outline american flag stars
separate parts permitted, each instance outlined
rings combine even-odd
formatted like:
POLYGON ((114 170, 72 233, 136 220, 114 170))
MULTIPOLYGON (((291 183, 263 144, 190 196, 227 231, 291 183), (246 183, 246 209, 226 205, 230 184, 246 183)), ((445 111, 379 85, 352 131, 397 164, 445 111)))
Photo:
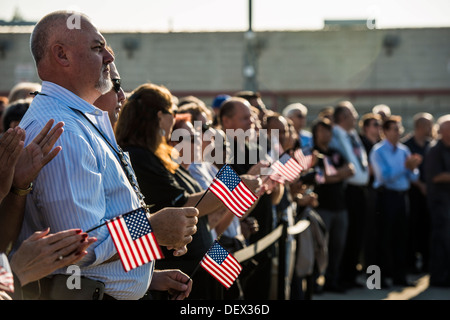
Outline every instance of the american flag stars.
POLYGON ((257 200, 257 196, 248 188, 234 170, 226 164, 218 173, 208 189, 217 196, 227 207, 232 212, 238 217, 242 217, 253 204, 257 200))
POLYGON ((121 261, 126 272, 131 270, 151 261, 164 258, 164 257, 150 225, 145 209, 141 208, 107 221, 107 226, 120 257, 121 261))
POLYGON ((215 242, 205 255, 200 264, 203 268, 215 278, 223 285, 227 288, 231 287, 231 286, 239 275, 242 269, 242 268, 238 261, 216 241, 215 242))

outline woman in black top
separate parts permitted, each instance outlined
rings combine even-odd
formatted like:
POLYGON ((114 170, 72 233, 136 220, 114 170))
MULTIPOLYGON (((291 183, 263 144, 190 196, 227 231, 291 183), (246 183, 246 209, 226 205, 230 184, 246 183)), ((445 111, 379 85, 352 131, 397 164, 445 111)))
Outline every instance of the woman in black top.
MULTIPOLYGON (((164 207, 194 207, 204 193, 201 187, 184 168, 176 163, 172 158, 174 149, 168 143, 174 122, 176 109, 170 91, 164 87, 151 84, 144 84, 135 89, 123 107, 115 129, 116 137, 119 145, 128 152, 142 192, 148 205, 153 205, 150 211, 155 212, 164 207)), ((176 258, 173 253, 166 248, 162 247, 165 258, 156 262, 156 269, 168 269, 177 268, 190 275, 213 243, 208 222, 208 214, 220 208, 222 204, 214 194, 208 192, 197 207, 199 211, 199 220, 197 224, 197 232, 193 237, 193 241, 187 245, 188 253, 176 258)), ((189 298, 194 299, 221 299, 221 285, 200 267, 193 278, 193 288, 189 298)))
POLYGON ((348 219, 345 201, 344 186, 344 180, 353 175, 353 170, 351 166, 345 159, 338 150, 328 147, 332 137, 332 127, 331 123, 327 118, 316 120, 312 128, 314 147, 322 156, 318 160, 316 166, 316 170, 322 173, 321 178, 315 189, 318 196, 318 200, 319 204, 316 210, 323 220, 327 228, 329 237, 328 246, 328 265, 325 276, 325 281, 324 290, 339 292, 345 291, 339 284, 339 271, 341 259, 344 251, 347 234, 348 224, 348 219))

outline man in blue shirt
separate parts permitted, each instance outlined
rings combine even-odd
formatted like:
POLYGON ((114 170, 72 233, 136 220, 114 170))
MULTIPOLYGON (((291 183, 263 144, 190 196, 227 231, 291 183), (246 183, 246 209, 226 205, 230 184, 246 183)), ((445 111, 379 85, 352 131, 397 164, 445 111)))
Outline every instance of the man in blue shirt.
MULTIPOLYGON (((110 91, 113 85, 109 73, 109 64, 115 59, 106 48, 106 40, 85 15, 65 12, 55 12, 46 16, 38 22, 31 36, 31 49, 39 76, 43 80, 41 93, 34 99, 20 125, 26 132, 25 145, 30 142, 49 119, 64 122, 64 133, 58 141, 62 149, 58 157, 44 168, 33 182, 35 187, 27 197, 24 220, 16 247, 34 232, 49 227, 54 232, 75 228, 88 230, 122 214, 135 210, 145 205, 140 195, 133 170, 124 171, 121 164, 126 155, 119 151, 108 114, 92 105, 100 95, 110 91), (74 14, 80 21, 78 28, 68 28, 68 22, 74 14)), ((88 249, 88 253, 78 265, 84 281, 96 286, 99 281, 104 284, 104 298, 121 299, 141 299, 149 288, 159 290, 153 286, 160 284, 160 276, 156 276, 153 261, 129 272, 124 271, 108 229, 104 226, 91 231, 88 235, 97 237, 98 241, 88 249)), ((167 208, 153 214, 149 219, 158 244, 178 249, 177 255, 186 251, 186 244, 190 242, 195 231, 198 212, 195 208, 167 208)), ((79 294, 91 287, 82 285, 81 290, 66 290, 65 282, 53 281, 62 277, 53 276, 41 280, 41 298, 51 298, 56 291, 58 299, 81 299, 79 294)), ((102 298, 95 292, 84 292, 83 297, 102 298)), ((59 269, 55 273, 64 277, 66 270, 59 269)))
POLYGON ((353 104, 349 101, 341 101, 335 107, 333 113, 334 126, 332 132, 333 136, 329 144, 331 148, 339 150, 343 156, 353 167, 353 175, 346 179, 345 193, 346 207, 348 214, 348 226, 347 237, 341 267, 341 282, 346 288, 359 287, 363 285, 357 282, 358 274, 357 265, 365 263, 361 259, 361 254, 365 248, 363 245, 366 232, 366 222, 368 210, 368 193, 369 171, 366 151, 356 129, 358 114, 353 104))
POLYGON ((393 278, 394 284, 407 285, 406 274, 406 260, 408 221, 408 192, 411 182, 417 180, 419 176, 418 167, 422 161, 422 157, 417 154, 412 154, 407 147, 399 142, 402 128, 401 123, 401 118, 397 116, 391 116, 384 121, 383 128, 385 139, 375 145, 370 154, 370 158, 374 172, 374 188, 378 190, 378 204, 380 213, 379 230, 379 237, 378 241, 380 245, 379 258, 383 279, 383 286, 389 286, 385 278, 393 278))

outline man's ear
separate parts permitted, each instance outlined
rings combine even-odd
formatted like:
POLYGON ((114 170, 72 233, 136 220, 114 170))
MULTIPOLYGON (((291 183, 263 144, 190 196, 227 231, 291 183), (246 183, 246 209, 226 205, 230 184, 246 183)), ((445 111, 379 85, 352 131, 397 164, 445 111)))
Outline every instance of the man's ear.
POLYGON ((54 60, 62 66, 65 67, 69 66, 69 60, 68 58, 66 49, 64 45, 60 44, 54 44, 51 48, 51 53, 54 60))
POLYGON ((229 123, 233 120, 227 116, 224 115, 221 119, 221 123, 223 127, 228 128, 230 128, 231 127, 231 123, 229 123))

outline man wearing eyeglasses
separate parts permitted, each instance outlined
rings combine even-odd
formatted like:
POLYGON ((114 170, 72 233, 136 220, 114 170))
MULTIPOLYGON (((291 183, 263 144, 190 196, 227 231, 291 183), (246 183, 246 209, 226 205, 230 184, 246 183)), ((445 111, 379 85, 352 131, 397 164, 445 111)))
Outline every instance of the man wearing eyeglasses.
MULTIPOLYGON (((75 28, 68 23, 75 13, 62 11, 52 13, 41 19, 35 27, 31 36, 31 49, 42 84, 42 90, 34 99, 20 125, 26 132, 26 145, 38 134, 40 128, 51 118, 65 123, 65 132, 58 141, 62 149, 59 157, 44 168, 34 182, 35 188, 27 197, 24 221, 17 245, 36 231, 50 227, 53 232, 74 228, 85 230, 95 228, 89 235, 97 238, 96 244, 90 247, 86 256, 79 264, 81 275, 81 287, 77 290, 68 289, 65 281, 54 281, 67 275, 64 268, 55 272, 58 276, 48 277, 40 283, 40 299, 141 299, 151 286, 162 284, 155 279, 151 281, 154 274, 154 261, 150 262, 128 272, 124 270, 108 230, 105 226, 96 228, 106 221, 144 206, 143 200, 130 175, 130 170, 125 171, 121 162, 123 154, 116 142, 108 113, 91 105, 102 95, 110 91, 113 86, 110 76, 110 65, 115 59, 106 48, 106 41, 87 16, 75 12, 81 23, 75 28)), ((153 214, 149 220, 159 245, 175 248, 174 254, 183 254, 196 229, 198 211, 194 208, 165 208, 153 214)), ((188 296, 192 285, 188 277, 181 276, 173 281, 180 286, 163 285, 155 289, 173 290, 176 286, 181 293, 178 297, 188 296)))

